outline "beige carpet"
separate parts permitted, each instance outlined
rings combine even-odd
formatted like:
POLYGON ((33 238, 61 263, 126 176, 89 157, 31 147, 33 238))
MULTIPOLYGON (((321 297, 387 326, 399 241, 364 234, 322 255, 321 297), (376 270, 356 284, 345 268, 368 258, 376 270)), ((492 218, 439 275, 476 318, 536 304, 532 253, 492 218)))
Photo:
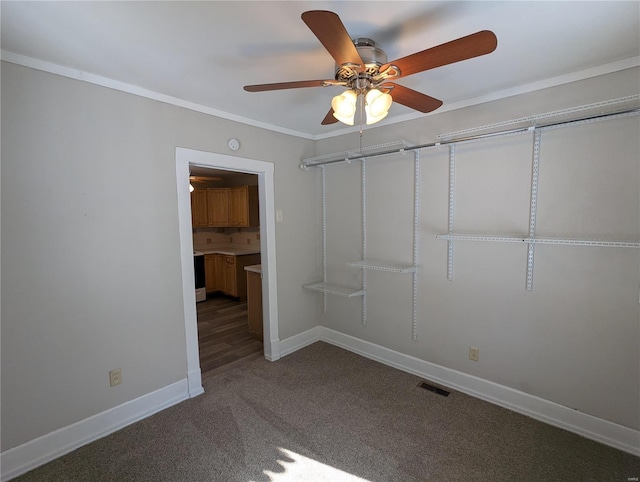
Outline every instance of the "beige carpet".
POLYGON ((320 342, 273 363, 260 359, 206 380, 204 395, 184 402, 89 445, 18 478, 19 481, 255 481, 259 482, 310 481, 627 481, 640 476, 640 459, 565 431, 454 391, 447 398, 417 386, 421 379, 320 342))

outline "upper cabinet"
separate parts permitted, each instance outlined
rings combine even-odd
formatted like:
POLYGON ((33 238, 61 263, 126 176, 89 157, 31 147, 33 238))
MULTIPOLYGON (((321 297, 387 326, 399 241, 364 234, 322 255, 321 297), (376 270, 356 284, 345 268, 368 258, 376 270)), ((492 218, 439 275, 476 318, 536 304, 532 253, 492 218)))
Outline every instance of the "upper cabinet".
POLYGON ((217 227, 225 227, 230 226, 229 221, 229 193, 227 188, 209 188, 206 191, 207 199, 208 226, 217 227))
POLYGON ((192 213, 192 221, 193 227, 244 227, 259 226, 258 186, 240 186, 240 187, 197 189, 191 193, 192 213))
POLYGON ((208 226, 207 201, 207 193, 205 189, 199 190, 197 189, 191 192, 191 203, 192 225, 194 227, 204 227, 208 226))
POLYGON ((229 226, 236 227, 240 227, 259 226, 259 215, 258 192, 257 186, 241 186, 237 187, 229 188, 229 226))

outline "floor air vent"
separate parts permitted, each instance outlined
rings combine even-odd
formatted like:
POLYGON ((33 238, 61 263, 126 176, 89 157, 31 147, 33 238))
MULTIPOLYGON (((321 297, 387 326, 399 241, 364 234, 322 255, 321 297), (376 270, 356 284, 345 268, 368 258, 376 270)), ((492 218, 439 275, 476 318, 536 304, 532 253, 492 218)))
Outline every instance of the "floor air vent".
POLYGON ((442 396, 447 397, 450 395, 450 392, 441 388, 437 387, 426 382, 421 382, 418 386, 421 388, 431 391, 442 396))

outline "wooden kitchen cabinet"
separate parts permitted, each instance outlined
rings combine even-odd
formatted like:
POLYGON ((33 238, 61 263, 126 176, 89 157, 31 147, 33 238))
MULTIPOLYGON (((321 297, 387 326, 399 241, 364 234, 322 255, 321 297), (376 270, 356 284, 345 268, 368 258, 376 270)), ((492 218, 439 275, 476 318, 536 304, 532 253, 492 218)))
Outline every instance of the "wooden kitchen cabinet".
POLYGON ((204 227, 208 226, 207 199, 207 189, 196 189, 191 192, 191 203, 192 225, 194 227, 204 227))
POLYGON ((247 301, 248 323, 249 332, 253 337, 262 341, 263 339, 263 320, 262 297, 262 277, 261 273, 250 271, 246 271, 247 283, 247 301))
POLYGON ((235 256, 229 256, 225 255, 223 258, 223 272, 222 276, 223 280, 223 287, 220 289, 226 294, 234 297, 238 297, 238 289, 236 279, 236 261, 235 256))
POLYGON ((191 201, 192 227, 254 227, 259 226, 259 211, 258 186, 240 186, 229 188, 217 188, 197 189, 191 192, 191 201))
POLYGON ((224 292, 226 288, 225 284, 223 266, 224 268, 224 255, 219 254, 215 254, 214 264, 215 276, 215 291, 222 291, 224 292))
POLYGON ((205 281, 207 293, 220 292, 243 301, 247 299, 247 292, 246 277, 244 273, 244 267, 255 264, 260 264, 260 254, 244 255, 235 256, 231 255, 215 254, 205 254, 205 281))
POLYGON ((215 227, 226 227, 230 225, 229 216, 229 188, 207 188, 207 210, 208 226, 215 227))
POLYGON ((240 186, 238 187, 228 188, 229 210, 229 226, 236 227, 259 226, 259 214, 258 191, 257 186, 240 186))
POLYGON ((230 256, 224 256, 225 274, 225 288, 224 293, 237 298, 243 301, 247 299, 247 289, 246 276, 244 270, 245 266, 260 264, 260 254, 254 254, 252 255, 230 256))
POLYGON ((205 254, 205 284, 207 293, 211 293, 219 290, 219 283, 218 279, 219 277, 218 273, 220 272, 216 265, 219 264, 220 255, 216 254, 205 254))

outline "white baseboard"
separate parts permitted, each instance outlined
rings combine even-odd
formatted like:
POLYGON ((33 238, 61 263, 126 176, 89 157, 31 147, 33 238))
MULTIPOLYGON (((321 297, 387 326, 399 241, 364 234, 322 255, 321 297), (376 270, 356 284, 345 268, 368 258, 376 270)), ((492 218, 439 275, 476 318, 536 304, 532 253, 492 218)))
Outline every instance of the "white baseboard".
MULTIPOLYGON (((365 357, 525 415, 640 457, 640 432, 495 383, 413 357, 324 327, 318 326, 280 342, 280 355, 285 356, 318 341, 324 341, 365 357)), ((0 480, 7 481, 91 442, 162 410, 203 392, 202 387, 190 387, 185 379, 161 389, 1 453, 0 458, 0 480)))
POLYGON ((168 386, 68 426, 62 428, 4 452, 0 453, 0 463, 1 469, 0 480, 7 481, 100 438, 193 396, 189 394, 187 378, 168 386))
POLYGON ((324 327, 318 327, 296 336, 300 339, 311 339, 316 336, 321 340, 384 364, 432 381, 450 388, 508 409, 629 453, 640 457, 640 432, 569 408, 541 398, 461 372, 437 365, 324 327))
POLYGON ((297 335, 291 337, 280 341, 280 352, 282 357, 283 357, 320 340, 320 334, 323 328, 319 326, 310 329, 297 335))
POLYGON ((205 392, 202 384, 201 368, 198 366, 197 370, 193 370, 187 374, 188 388, 188 394, 189 398, 193 398, 200 395, 205 392))

